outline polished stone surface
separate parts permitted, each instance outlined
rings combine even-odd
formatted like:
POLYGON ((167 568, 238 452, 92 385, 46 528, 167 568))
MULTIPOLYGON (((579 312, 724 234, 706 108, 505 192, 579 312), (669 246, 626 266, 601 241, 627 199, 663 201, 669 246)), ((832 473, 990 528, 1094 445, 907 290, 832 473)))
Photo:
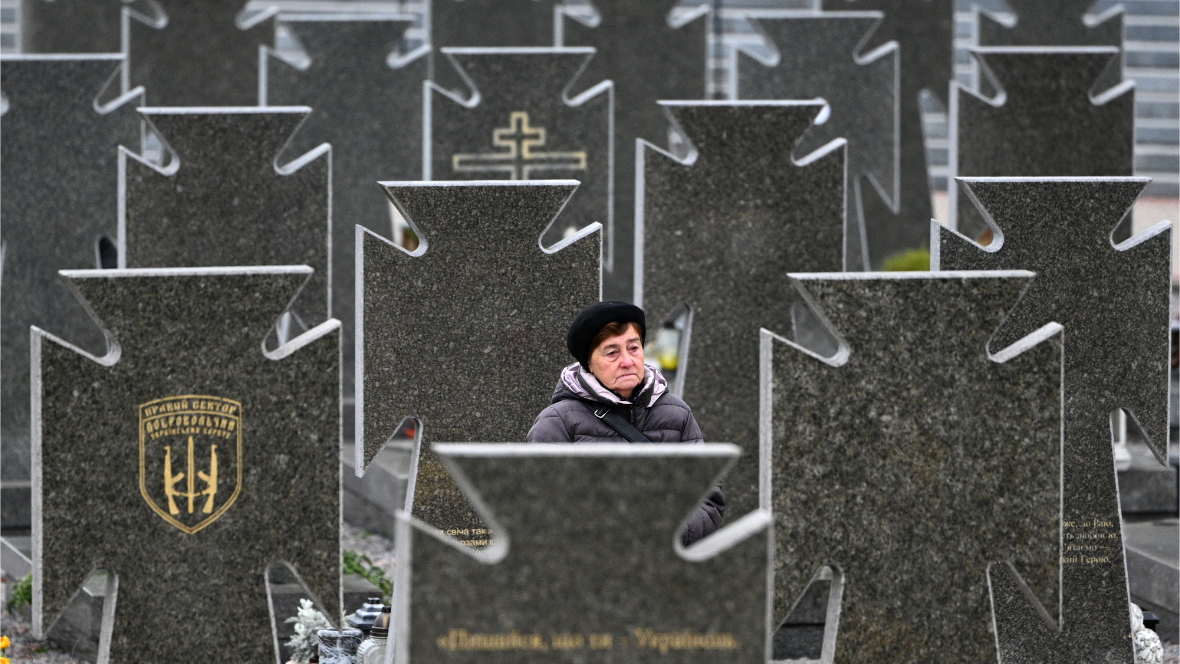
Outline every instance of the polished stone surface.
POLYGON ((21 51, 26 54, 41 53, 117 53, 121 51, 121 19, 123 8, 130 4, 124 0, 26 0, 20 3, 20 25, 21 51))
POLYGON ((740 451, 731 445, 580 444, 439 445, 435 449, 494 529, 493 546, 478 552, 462 550, 422 523, 399 514, 398 571, 394 603, 397 662, 512 663, 662 662, 763 664, 767 658, 769 515, 761 510, 685 550, 677 543, 680 526, 712 483, 740 451))
POLYGON ((326 145, 284 164, 276 157, 310 111, 306 106, 275 108, 144 108, 139 111, 175 154, 171 165, 164 169, 123 151, 125 217, 120 220, 120 264, 121 268, 307 264, 316 270, 293 308, 306 328, 322 322, 328 317, 331 218, 329 208, 330 153, 326 145))
POLYGON ((575 181, 542 183, 385 183, 390 196, 425 242, 425 252, 414 255, 363 229, 358 229, 358 280, 360 292, 357 349, 357 469, 367 467, 406 416, 421 421, 417 435, 424 446, 412 490, 414 515, 443 530, 468 531, 455 536, 468 541, 487 540, 487 535, 470 531, 484 527, 429 448, 434 442, 490 442, 523 440, 537 415, 547 406, 562 368, 572 362, 564 343, 569 324, 582 309, 599 300, 600 238, 597 226, 553 254, 539 247, 539 239, 574 192, 575 181))
POLYGON ((555 13, 562 0, 429 0, 431 59, 431 80, 442 87, 462 94, 465 89, 464 81, 453 69, 440 49, 447 47, 546 47, 555 45, 555 13))
POLYGON ((858 188, 876 188, 889 205, 897 206, 899 198, 899 53, 896 43, 860 58, 854 55, 863 39, 884 19, 880 12, 782 12, 751 13, 748 18, 758 27, 778 56, 774 61, 761 62, 746 54, 737 55, 737 97, 743 99, 824 99, 830 106, 830 118, 807 134, 795 150, 799 159, 840 137, 848 141, 848 184, 846 191, 846 236, 849 240, 848 270, 857 271, 882 263, 885 258, 908 246, 897 247, 892 230, 881 235, 873 224, 874 237, 864 237, 865 222, 858 201, 866 194, 858 188))
POLYGON ((577 179, 581 185, 563 210, 558 222, 544 239, 546 245, 558 242, 572 229, 581 229, 597 221, 604 227, 604 245, 610 242, 612 223, 611 170, 614 161, 610 121, 612 98, 609 86, 597 86, 577 97, 567 95, 572 86, 581 84, 582 72, 595 53, 589 48, 510 49, 507 48, 442 49, 448 65, 462 73, 470 87, 459 96, 448 95, 435 85, 430 85, 428 126, 425 133, 429 154, 425 180, 514 180, 577 179))
POLYGON ((673 389, 691 406, 706 440, 728 440, 740 446, 745 454, 724 482, 728 519, 758 507, 758 329, 791 330, 792 308, 788 271, 841 271, 843 263, 844 151, 842 145, 807 165, 794 164, 791 155, 824 105, 818 102, 664 102, 695 149, 695 159, 685 164, 646 145, 640 157, 643 205, 636 229, 643 241, 636 277, 636 302, 641 302, 652 327, 686 303, 691 309, 687 348, 682 350, 673 389))
POLYGON ((878 242, 883 248, 880 259, 874 258, 872 269, 882 269, 885 257, 917 247, 927 246, 929 222, 933 215, 931 204, 931 188, 923 126, 921 97, 924 91, 945 107, 948 102, 948 88, 954 75, 955 0, 821 0, 824 11, 840 10, 881 11, 886 18, 857 51, 856 56, 868 54, 893 40, 900 44, 899 145, 900 200, 894 209, 871 187, 862 182, 860 191, 867 236, 881 238, 878 242))
MULTIPOLYGON (((422 81, 426 78, 427 58, 418 57, 407 63, 396 59, 394 68, 388 62, 413 19, 405 16, 297 15, 283 21, 301 45, 310 62, 289 63, 272 53, 266 62, 266 103, 273 105, 306 105, 313 110, 280 155, 283 160, 296 158, 325 142, 332 144, 332 315, 344 324, 344 373, 347 399, 352 396, 353 365, 354 273, 355 226, 359 224, 382 236, 393 237, 392 209, 378 180, 413 180, 421 175, 422 117, 422 81)), ((346 431, 351 432, 351 422, 346 422, 346 431)))
POLYGON ((122 64, 122 55, 4 56, 0 61, 0 86, 7 108, 0 122, 0 179, 3 183, 0 212, 3 247, 3 285, 0 312, 2 343, 2 455, 4 526, 26 529, 29 525, 29 326, 34 324, 97 354, 105 349, 102 333, 58 278, 57 269, 98 268, 98 243, 104 236, 113 244, 117 230, 117 148, 119 144, 137 145, 139 121, 133 109, 140 99, 137 95, 118 100, 104 94, 104 86, 122 64), (101 96, 105 113, 96 110, 95 103, 101 96), (14 480, 22 486, 8 486, 14 480))
POLYGON ((596 51, 574 89, 580 91, 607 79, 614 83, 614 233, 604 255, 604 300, 629 300, 633 287, 635 192, 635 145, 638 138, 669 149, 683 148, 683 138, 670 135, 672 128, 658 100, 706 99, 706 46, 709 16, 701 11, 685 14, 676 10, 678 0, 635 2, 631 0, 596 0, 593 4, 598 24, 567 6, 563 14, 562 46, 591 46, 596 51))
POLYGON ((211 638, 233 653, 235 662, 275 662, 264 574, 273 561, 289 562, 334 619, 340 615, 339 522, 340 349, 338 321, 328 322, 267 357, 261 342, 310 273, 309 267, 65 272, 65 278, 109 333, 114 349, 98 361, 40 332, 33 337, 35 414, 34 444, 33 630, 44 632, 94 568, 110 570, 118 593, 105 593, 110 662, 208 662, 211 638))
POLYGON ((130 86, 145 86, 146 103, 155 106, 248 106, 258 103, 260 46, 274 46, 276 8, 257 14, 247 24, 240 19, 246 4, 241 0, 154 0, 135 4, 127 24, 127 36, 130 86))
POLYGON ((1041 607, 1029 602, 1019 589, 1021 582, 998 565, 992 569, 993 602, 1001 652, 1013 661, 1076 662, 1100 655, 1112 662, 1131 662, 1126 581, 1112 443, 1111 413, 1119 407, 1129 412, 1129 426, 1165 459, 1168 433, 1170 248, 1172 239, 1170 223, 1163 222, 1117 249, 1111 242, 1112 230, 1127 214, 1149 180, 1142 178, 1055 178, 1011 180, 984 178, 959 180, 964 192, 995 222, 1000 234, 996 243, 985 249, 944 228, 935 228, 940 245, 931 265, 945 269, 1029 269, 1038 275, 988 346, 995 353, 1053 322, 1064 326, 1064 438, 1062 511, 1063 529, 1061 609, 1063 632, 1049 626, 1037 615, 1041 607))
MULTIPOLYGON (((1135 96, 1131 81, 1105 92, 1094 87, 1104 69, 1120 52, 1114 47, 999 47, 973 49, 972 54, 978 61, 982 72, 1000 92, 992 99, 956 84, 952 88, 950 121, 951 174, 960 177, 1132 176, 1133 172, 1135 96), (1100 92, 1112 97, 1095 102, 1100 92)), ((971 202, 953 186, 948 188, 950 211, 960 232, 974 239, 986 232, 987 224, 971 202)))
POLYGON ((825 319, 840 342, 839 352, 825 360, 767 330, 762 332, 763 507, 775 513, 775 621, 781 620, 821 566, 830 564, 842 574, 838 605, 830 608, 823 654, 834 662, 996 662, 994 637, 989 631, 987 567, 992 560, 1014 560, 1042 598, 1055 597, 1058 547, 1062 349, 1057 339, 1036 345, 1002 363, 990 356, 986 344, 1033 278, 1030 272, 893 273, 791 275, 802 298, 825 319))

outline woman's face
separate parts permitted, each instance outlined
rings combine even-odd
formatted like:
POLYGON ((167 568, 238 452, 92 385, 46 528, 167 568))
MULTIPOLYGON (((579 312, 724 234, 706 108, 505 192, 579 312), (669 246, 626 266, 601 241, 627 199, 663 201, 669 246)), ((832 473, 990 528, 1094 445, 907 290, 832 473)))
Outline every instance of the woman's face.
POLYGON ((630 325, 623 333, 606 339, 592 351, 589 364, 591 373, 606 387, 616 392, 625 398, 629 398, 636 387, 642 384, 644 377, 644 354, 642 340, 634 325, 630 325))

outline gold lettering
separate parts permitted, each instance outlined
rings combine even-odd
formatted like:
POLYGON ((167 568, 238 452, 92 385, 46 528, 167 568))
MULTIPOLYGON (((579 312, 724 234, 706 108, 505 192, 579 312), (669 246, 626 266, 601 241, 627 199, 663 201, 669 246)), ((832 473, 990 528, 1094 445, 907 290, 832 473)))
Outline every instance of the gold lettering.
POLYGON ((731 633, 694 633, 687 629, 681 632, 668 632, 660 633, 647 629, 634 629, 633 633, 635 637, 636 644, 639 648, 658 649, 663 655, 671 650, 733 650, 739 648, 739 644, 731 633))

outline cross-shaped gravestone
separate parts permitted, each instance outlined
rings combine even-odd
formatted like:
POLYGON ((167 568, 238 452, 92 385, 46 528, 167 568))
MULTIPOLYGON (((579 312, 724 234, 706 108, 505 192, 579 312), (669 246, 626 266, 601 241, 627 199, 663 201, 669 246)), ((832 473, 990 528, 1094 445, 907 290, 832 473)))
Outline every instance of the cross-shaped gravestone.
POLYGON ((731 445, 582 444, 437 445, 435 449, 495 532, 492 546, 480 552, 459 550, 435 529, 399 513, 398 580, 395 589, 395 663, 415 662, 724 662, 761 664, 767 660, 768 513, 759 510, 685 551, 677 535, 688 513, 740 450, 731 445))
POLYGON ((117 145, 138 139, 138 120, 133 110, 140 91, 102 102, 124 58, 118 55, 67 55, 5 56, 0 61, 0 85, 6 106, 0 123, 0 179, 4 187, 0 199, 3 281, 0 327, 2 339, 2 416, 3 522, 8 527, 30 526, 29 477, 29 326, 35 324, 92 352, 102 352, 104 338, 83 309, 55 277, 58 269, 97 267, 100 241, 112 242, 116 234, 117 198, 117 145))
POLYGON ((346 398, 351 396, 353 380, 354 228, 358 223, 381 235, 392 235, 391 206, 376 180, 410 180, 421 175, 421 147, 422 81, 426 78, 427 60, 422 56, 408 62, 388 60, 411 23, 407 16, 294 15, 284 23, 302 46, 308 60, 292 63, 271 52, 266 64, 263 104, 302 104, 314 109, 280 156, 296 156, 313 150, 324 141, 333 147, 332 190, 333 233, 332 242, 332 315, 344 322, 345 374, 346 398))
POLYGON ((612 102, 610 82, 605 82, 574 98, 567 94, 595 52, 588 48, 448 48, 442 50, 470 88, 468 99, 431 84, 427 93, 426 165, 423 178, 436 180, 543 179, 577 178, 582 184, 562 212, 561 221, 544 240, 547 245, 558 241, 568 234, 598 221, 606 229, 609 243, 612 214, 611 172, 613 161, 610 118, 612 102))
POLYGON ((32 0, 20 3, 21 50, 25 53, 118 53, 121 49, 121 17, 125 7, 137 6, 134 0, 32 0))
POLYGON ((564 0, 429 0, 429 39, 432 49, 430 79, 442 88, 462 93, 465 86, 461 76, 457 74, 441 54, 444 47, 546 47, 554 45, 556 13, 564 0))
POLYGON ((146 87, 146 102, 154 106, 246 106, 255 104, 258 98, 260 46, 273 46, 277 10, 272 8, 251 15, 246 12, 244 0, 206 0, 199 2, 184 0, 151 0, 155 13, 128 12, 124 20, 124 40, 129 66, 125 84, 146 87))
MULTIPOLYGON (((1117 246, 1112 241, 1113 229, 1124 219, 1149 180, 1140 178, 1057 178, 1027 179, 971 178, 959 180, 969 199, 995 224, 997 238, 985 249, 946 229, 937 228, 938 250, 931 261, 936 269, 1030 269, 1038 275, 989 345, 994 351, 1052 323, 1064 325, 1064 436, 1062 516, 1061 621, 1042 620, 1040 603, 1028 599, 1017 588, 1023 583, 997 566, 991 572, 997 638, 1003 662, 1131 662, 1126 582, 1117 487, 1113 464, 1111 417, 1116 408, 1125 410, 1131 424, 1162 461, 1166 456, 1168 435, 1169 317, 1171 222, 1163 222, 1117 246)), ((1022 454, 1020 458, 1034 463, 1035 456, 1022 454)))
POLYGON ((301 293, 294 310, 306 328, 328 318, 330 217, 329 202, 330 147, 325 144, 283 165, 276 159, 294 131, 312 109, 305 107, 232 108, 144 108, 139 111, 172 152, 172 161, 164 168, 120 149, 120 186, 122 197, 119 224, 119 267, 152 267, 307 264, 317 270, 301 293))
POLYGON ((640 153, 639 171, 642 206, 636 229, 643 242, 636 269, 636 300, 645 307, 649 320, 660 321, 685 304, 691 317, 673 388, 690 404, 706 440, 729 439, 746 452, 724 484, 730 515, 740 515, 757 508, 758 391, 758 328, 791 329, 791 306, 785 274, 794 270, 840 271, 843 264, 843 213, 845 160, 842 141, 795 163, 792 152, 823 107, 823 102, 663 102, 694 148, 693 158, 684 162, 648 146, 640 153))
POLYGON ((986 570, 992 560, 1015 560, 1042 598, 1055 596, 1059 498, 1062 349, 1059 343, 1031 343, 999 357, 988 352, 987 342, 1034 276, 1026 271, 1000 272, 833 274, 792 275, 799 293, 838 338, 838 350, 827 358, 765 330, 762 334, 762 417, 763 508, 774 512, 774 621, 781 621, 821 566, 837 568, 843 590, 829 614, 823 655, 828 662, 996 662, 994 638, 990 633, 986 570))
POLYGON ((896 208, 899 195, 898 162, 898 49, 894 42, 860 58, 854 55, 863 39, 883 19, 880 12, 822 12, 782 11, 750 14, 747 19, 754 21, 777 55, 773 60, 758 62, 748 55, 738 55, 737 96, 744 99, 800 99, 823 98, 830 106, 830 115, 823 124, 807 134, 795 150, 800 155, 810 154, 837 137, 848 140, 848 187, 845 192, 846 234, 849 239, 848 270, 861 270, 881 263, 888 254, 897 251, 891 237, 863 237, 864 220, 859 218, 858 189, 871 186, 880 192, 887 204, 896 208), (888 253, 869 259, 876 247, 888 253))
POLYGON ((147 270, 62 271, 63 277, 108 333, 111 345, 105 357, 91 356, 36 328, 32 331, 34 440, 33 629, 42 635, 94 569, 106 569, 112 580, 106 595, 99 661, 192 663, 208 661, 211 641, 241 662, 275 662, 271 624, 284 616, 270 616, 264 575, 271 563, 288 562, 334 618, 340 610, 339 525, 340 364, 339 323, 331 320, 268 354, 262 341, 312 270, 302 266, 147 270))
MULTIPOLYGON (((1015 47, 973 49, 972 53, 998 93, 989 99, 956 83, 952 88, 950 121, 951 171, 956 176, 1130 176, 1133 172, 1135 98, 1132 80, 1105 91, 1095 90, 1095 81, 1119 51, 1112 47, 1015 47)), ((961 234, 978 239, 989 227, 974 205, 953 187, 948 188, 950 211, 961 234)))
MULTIPOLYGON (((356 425, 358 474, 374 458, 405 417, 414 416, 421 422, 417 435, 425 442, 489 442, 523 440, 536 416, 550 403, 551 390, 563 367, 571 363, 564 344, 567 328, 579 311, 599 300, 599 226, 592 226, 559 245, 543 249, 539 240, 577 188, 576 181, 557 182, 385 183, 389 195, 414 228, 423 244, 412 254, 365 230, 357 229, 358 311, 356 425)), ((475 542, 488 537, 470 531, 484 528, 426 444, 410 491, 416 516, 441 529, 459 532, 459 538, 475 542)))
POLYGON ((947 104, 950 82, 954 75, 954 0, 822 0, 824 10, 870 10, 884 12, 884 20, 856 52, 856 57, 863 57, 893 40, 900 45, 899 132, 899 163, 900 195, 895 209, 871 186, 860 185, 861 204, 867 238, 881 238, 869 249, 873 269, 880 269, 885 258, 927 244, 929 221, 932 217, 930 183, 923 126, 921 97, 924 90, 943 104, 947 104))
POLYGON ((630 299, 633 288, 635 189, 635 145, 639 138, 664 148, 672 142, 671 127, 657 101, 664 99, 685 100, 706 98, 706 70, 707 14, 700 11, 680 13, 677 0, 637 2, 626 0, 595 0, 593 19, 571 6, 562 7, 561 46, 591 46, 597 51, 579 80, 587 87, 599 81, 610 80, 614 86, 614 231, 604 256, 604 299, 630 299))

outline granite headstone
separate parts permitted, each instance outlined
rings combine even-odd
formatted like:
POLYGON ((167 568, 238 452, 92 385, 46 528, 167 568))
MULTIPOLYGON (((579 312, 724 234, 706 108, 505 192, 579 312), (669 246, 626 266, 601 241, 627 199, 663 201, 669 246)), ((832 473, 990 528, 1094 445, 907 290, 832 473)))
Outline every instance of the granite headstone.
POLYGON ((677 13, 677 0, 636 3, 628 0, 595 0, 594 5, 596 21, 591 21, 570 7, 564 8, 560 46, 591 46, 597 51, 578 81, 581 88, 605 80, 614 82, 614 231, 604 253, 604 299, 630 299, 633 285, 635 190, 635 154, 637 138, 673 150, 684 141, 670 135, 672 128, 658 101, 666 99, 685 100, 706 98, 706 70, 707 14, 700 12, 677 13))
POLYGON ((899 198, 898 142, 899 90, 898 48, 894 41, 862 56, 854 55, 859 45, 883 18, 880 12, 781 12, 755 12, 747 16, 767 39, 776 57, 761 62, 739 51, 737 62, 737 97, 744 99, 823 99, 829 104, 830 114, 821 125, 809 132, 795 150, 800 155, 810 154, 835 138, 847 139, 849 185, 845 192, 846 234, 849 239, 848 270, 860 270, 883 261, 886 255, 868 256, 876 246, 894 252, 890 238, 866 237, 858 203, 865 195, 856 193, 862 187, 874 187, 888 205, 895 209, 899 198))
POLYGON ((872 186, 859 186, 867 237, 878 238, 869 257, 881 256, 871 264, 872 269, 881 269, 885 258, 928 244, 928 222, 933 216, 930 179, 923 126, 921 97, 925 91, 945 107, 948 102, 949 86, 954 74, 955 0, 821 0, 824 10, 868 10, 884 12, 884 20, 859 48, 855 55, 862 57, 890 41, 896 41, 900 47, 899 129, 899 161, 900 197, 895 211, 872 186))
POLYGON ((582 183, 543 242, 550 245, 593 223, 600 223, 607 233, 603 241, 608 247, 612 231, 612 174, 614 154, 611 136, 612 86, 604 81, 573 98, 568 94, 595 53, 592 48, 446 48, 442 51, 470 87, 466 97, 447 92, 433 83, 427 85, 424 180, 492 180, 577 179, 582 183))
POLYGON ((306 264, 316 269, 292 310, 304 330, 327 319, 330 305, 330 147, 326 143, 284 164, 277 160, 295 130, 311 111, 308 107, 226 108, 140 108, 140 112, 171 152, 171 161, 162 167, 120 148, 119 266, 125 268, 306 264))
POLYGON ((193 663, 209 661, 210 648, 224 649, 240 662, 274 662, 272 623, 264 574, 271 562, 288 562, 334 619, 340 615, 339 519, 340 369, 339 322, 330 320, 269 353, 261 342, 312 270, 304 266, 234 268, 62 271, 63 277, 106 332, 111 346, 102 358, 87 354, 34 327, 33 332, 34 496, 32 623, 35 634, 42 635, 94 568, 109 571, 99 661, 193 663))
POLYGON ((647 144, 639 155, 637 192, 641 198, 637 221, 636 301, 644 307, 652 326, 687 305, 690 317, 672 389, 691 406, 706 440, 730 439, 746 452, 724 482, 729 515, 740 515, 758 508, 758 328, 790 330, 792 307, 786 273, 799 270, 840 271, 843 267, 845 154, 841 140, 797 163, 791 155, 824 106, 823 102, 763 102, 662 102, 693 146, 692 155, 683 161, 647 144))
POLYGON ((2 454, 2 521, 7 528, 28 528, 31 523, 29 483, 29 326, 34 324, 96 354, 105 348, 101 332, 55 275, 58 269, 98 267, 100 243, 113 247, 117 213, 117 145, 137 143, 140 123, 133 110, 141 91, 103 101, 124 58, 116 54, 98 55, 64 55, 4 56, 0 61, 0 85, 6 107, 0 120, 0 181, 4 182, 0 205, 3 278, 0 331, 2 341, 2 454))
POLYGON ((390 659, 399 664, 427 661, 453 663, 520 662, 663 662, 763 664, 767 658, 769 513, 758 510, 687 549, 679 543, 679 529, 695 504, 740 451, 733 445, 525 444, 440 444, 434 449, 494 530, 493 545, 481 551, 464 550, 429 526, 400 513, 394 606, 396 654, 390 659))
MULTIPOLYGON (((972 49, 971 53, 998 93, 990 99, 957 83, 952 86, 950 120, 950 171, 958 177, 1128 176, 1133 175, 1135 100, 1132 80, 1103 91, 1094 87, 1102 72, 1120 51, 1112 47, 996 47, 972 49)), ((990 227, 970 200, 960 195, 957 187, 949 187, 948 195, 953 227, 966 236, 978 240, 990 227)))
POLYGON ((824 274, 792 275, 800 296, 839 340, 837 351, 827 356, 762 330, 762 507, 775 515, 774 622, 781 622, 821 566, 834 567, 834 601, 827 604, 824 662, 996 662, 995 642, 989 628, 987 567, 994 560, 1015 560, 1041 598, 1056 597, 1060 486, 1061 344, 1043 335, 1000 357, 988 352, 987 342, 1034 277, 1029 271, 1000 272, 824 274))
POLYGON ((465 86, 462 79, 442 55, 443 47, 546 47, 555 45, 554 36, 558 19, 557 10, 565 0, 426 0, 429 7, 429 40, 432 47, 430 79, 441 87, 462 94, 465 86))
POLYGON ((146 103, 157 107, 244 106, 256 104, 258 97, 261 46, 274 46, 276 8, 248 14, 244 0, 150 0, 154 13, 129 12, 124 22, 124 42, 129 64, 124 80, 125 88, 143 85, 146 89, 146 103))
POLYGON ((332 216, 334 221, 332 243, 332 315, 344 323, 344 368, 346 399, 352 396, 353 358, 354 252, 354 226, 360 224, 380 235, 393 237, 392 208, 377 180, 412 180, 421 174, 422 83, 426 77, 427 59, 420 56, 408 62, 389 59, 411 23, 411 17, 307 14, 293 16, 283 21, 302 46, 307 60, 292 64, 272 52, 264 68, 265 79, 263 105, 305 105, 314 109, 279 157, 298 157, 325 142, 332 144, 332 216))
POLYGON ((21 50, 25 53, 116 53, 121 51, 121 29, 124 7, 131 8, 146 3, 124 0, 24 0, 20 5, 21 50))
POLYGON ((384 183, 388 193, 422 240, 413 254, 362 228, 357 228, 357 311, 356 468, 360 475, 407 416, 417 417, 416 437, 424 448, 408 491, 416 517, 471 544, 488 540, 485 528, 430 450, 432 442, 495 442, 523 440, 537 415, 547 406, 562 368, 572 362, 563 343, 569 324, 581 310, 600 299, 600 226, 594 225, 558 245, 545 248, 538 242, 548 226, 561 221, 558 215, 578 185, 571 181, 543 182, 384 183))
MULTIPOLYGON (((1111 416, 1116 409, 1124 409, 1129 424, 1163 461, 1166 457, 1168 434, 1169 324, 1172 224, 1164 221, 1119 245, 1112 241, 1115 227, 1124 219, 1149 180, 1142 178, 1053 178, 1031 179, 970 178, 959 180, 968 198, 996 225, 997 239, 985 249, 949 229, 934 227, 937 250, 931 258, 935 269, 1031 269, 1038 275, 989 344, 994 351, 1053 323, 1065 326, 1060 621, 1021 589, 1026 583, 999 563, 989 571, 999 650, 1003 662, 1132 662, 1127 587, 1117 486, 1113 460, 1111 416)), ((1021 463, 1037 463, 1032 453, 1023 453, 1021 463)))

